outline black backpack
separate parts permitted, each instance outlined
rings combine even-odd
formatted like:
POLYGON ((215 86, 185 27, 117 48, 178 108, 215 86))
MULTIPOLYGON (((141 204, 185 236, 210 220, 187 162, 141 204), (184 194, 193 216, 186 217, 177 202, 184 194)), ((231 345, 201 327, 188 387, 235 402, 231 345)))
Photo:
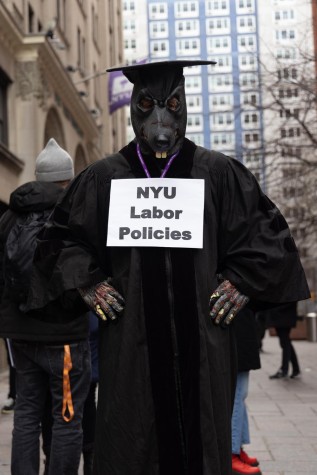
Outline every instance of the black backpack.
POLYGON ((32 269, 33 258, 36 246, 38 234, 49 217, 51 210, 43 210, 45 211, 32 212, 18 216, 10 231, 5 245, 4 254, 4 276, 5 288, 8 292, 9 298, 13 301, 19 304, 25 302, 27 299, 29 288, 32 269))

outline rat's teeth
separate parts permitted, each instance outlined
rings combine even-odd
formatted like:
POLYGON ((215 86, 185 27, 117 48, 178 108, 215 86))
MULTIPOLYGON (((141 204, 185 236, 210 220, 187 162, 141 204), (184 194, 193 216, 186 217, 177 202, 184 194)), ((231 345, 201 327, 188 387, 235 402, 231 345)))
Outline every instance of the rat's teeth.
POLYGON ((167 156, 167 152, 163 152, 161 156, 161 158, 164 158, 164 160, 167 156))
POLYGON ((156 152, 155 154, 156 158, 162 158, 162 154, 160 152, 156 152))

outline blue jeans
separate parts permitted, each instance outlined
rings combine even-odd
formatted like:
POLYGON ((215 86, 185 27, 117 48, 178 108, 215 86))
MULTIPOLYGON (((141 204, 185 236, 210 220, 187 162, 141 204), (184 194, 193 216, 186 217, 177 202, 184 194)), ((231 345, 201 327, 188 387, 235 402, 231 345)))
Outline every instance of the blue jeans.
POLYGON ((249 427, 247 411, 245 400, 248 394, 249 376, 249 370, 244 372, 238 372, 237 379, 233 412, 232 417, 232 454, 240 454, 240 450, 243 445, 250 443, 249 427))
POLYGON ((77 475, 82 448, 82 417, 84 404, 90 385, 91 373, 90 349, 88 340, 70 344, 72 367, 69 373, 72 399, 74 410, 74 418, 68 423, 62 418, 63 388, 64 346, 32 342, 19 342, 13 341, 12 347, 17 376, 17 395, 14 416, 11 462, 11 475, 39 475, 40 445, 39 441, 44 410, 48 389, 51 393, 53 422, 52 433, 52 440, 50 450, 49 475, 77 475))

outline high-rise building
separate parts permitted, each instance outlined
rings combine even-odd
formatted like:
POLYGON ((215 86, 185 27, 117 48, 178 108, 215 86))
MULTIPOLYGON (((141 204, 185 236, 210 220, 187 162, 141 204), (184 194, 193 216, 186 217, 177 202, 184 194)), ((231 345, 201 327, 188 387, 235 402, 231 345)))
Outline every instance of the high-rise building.
POLYGON ((317 119, 316 98, 316 53, 314 49, 312 2, 303 2, 296 0, 271 0, 270 6, 263 0, 258 0, 260 16, 259 23, 259 31, 261 43, 261 92, 263 112, 263 128, 265 148, 265 168, 266 188, 269 195, 279 206, 287 219, 301 254, 302 259, 312 287, 316 290, 317 274, 317 202, 316 198, 317 152, 317 134, 316 123, 317 119))
MULTIPOLYGON (((153 61, 180 59, 210 59, 218 62, 215 66, 185 68, 188 113, 187 136, 200 145, 223 152, 241 161, 254 173, 267 193, 279 206, 287 218, 303 258, 310 261, 317 256, 317 203, 315 191, 317 164, 316 99, 316 66, 312 25, 316 25, 316 2, 295 0, 146 0, 140 1, 124 1, 123 17, 134 15, 134 42, 125 43, 124 53, 126 62, 133 61, 146 55, 153 61)), ((127 21, 123 38, 128 38, 129 25, 127 21)), ((129 139, 134 136, 130 126, 129 139)), ((317 273, 314 286, 317 287, 317 273)))
MULTIPOLYGON (((197 1, 147 0, 147 8, 142 7, 137 15, 135 29, 139 32, 133 42, 133 57, 136 58, 147 53, 150 60, 187 59, 211 59, 217 61, 217 65, 206 67, 196 66, 185 70, 188 113, 187 137, 206 147, 221 151, 247 163, 259 178, 263 168, 262 114, 254 106, 260 103, 259 86, 258 45, 259 45, 256 0, 231 1, 227 0, 197 1), (147 29, 138 28, 138 21, 144 22, 147 17, 147 29)), ((124 1, 123 13, 124 17, 139 8, 136 1, 124 1)), ((126 43, 125 52, 125 59, 130 60, 131 44, 126 43)), ((128 41, 128 22, 123 37, 128 41)))

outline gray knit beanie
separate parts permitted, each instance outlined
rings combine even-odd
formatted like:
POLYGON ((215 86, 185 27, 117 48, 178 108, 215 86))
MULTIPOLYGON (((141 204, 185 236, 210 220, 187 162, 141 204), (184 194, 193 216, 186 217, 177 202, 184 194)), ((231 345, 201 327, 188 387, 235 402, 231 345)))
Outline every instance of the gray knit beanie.
POLYGON ((72 158, 70 156, 65 150, 58 145, 58 144, 53 137, 48 142, 45 148, 41 151, 36 160, 35 173, 36 179, 37 181, 54 182, 69 180, 74 177, 74 170, 72 158))

